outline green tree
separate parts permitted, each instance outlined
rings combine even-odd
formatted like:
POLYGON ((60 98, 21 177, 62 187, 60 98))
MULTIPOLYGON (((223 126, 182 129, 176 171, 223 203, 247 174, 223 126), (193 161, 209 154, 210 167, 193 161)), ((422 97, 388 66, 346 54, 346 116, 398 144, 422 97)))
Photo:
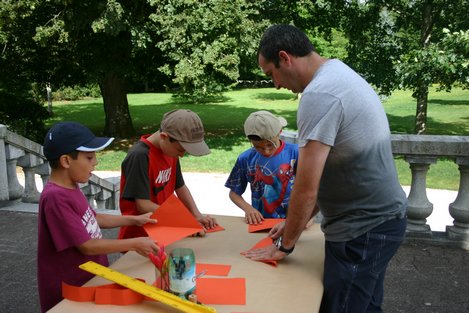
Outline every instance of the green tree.
POLYGON ((263 1, 235 0, 231 1, 219 0, 208 0, 204 1, 192 0, 179 1, 163 0, 150 1, 156 10, 150 17, 155 24, 156 30, 163 39, 156 44, 171 61, 160 68, 164 73, 173 78, 173 82, 179 87, 179 94, 197 101, 212 95, 218 95, 235 84, 239 76, 239 66, 242 59, 255 59, 257 45, 262 29, 268 24, 259 17, 259 8, 263 1))
POLYGON ((347 54, 345 61, 363 75, 384 94, 389 94, 393 89, 404 88, 411 89, 417 102, 415 126, 415 134, 425 134, 427 129, 427 114, 428 88, 433 84, 439 84, 441 89, 450 90, 453 85, 458 84, 469 88, 468 70, 469 46, 468 36, 469 20, 466 15, 469 10, 469 0, 429 0, 417 1, 391 0, 385 1, 381 0, 359 1, 332 0, 330 1, 315 1, 314 12, 328 22, 322 25, 330 25, 334 23, 341 29, 348 39, 347 54))
MULTIPOLYGON (((44 86, 35 83, 33 76, 35 61, 47 53, 29 41, 27 37, 31 38, 34 30, 33 23, 30 18, 31 8, 35 6, 33 2, 0 1, 0 8, 0 123, 7 125, 9 129, 33 140, 42 141, 44 132, 44 120, 49 116, 41 101, 41 91, 45 92, 44 86)), ((41 62, 37 66, 44 66, 41 62)))
POLYGON ((13 28, 3 23, 0 33, 9 38, 5 42, 3 59, 7 64, 10 59, 18 63, 17 71, 32 81, 44 84, 49 81, 54 86, 98 83, 103 97, 105 116, 105 134, 122 138, 132 136, 134 132, 127 99, 127 88, 129 80, 146 83, 151 82, 167 88, 177 87, 176 91, 185 96, 197 98, 219 93, 228 86, 235 83, 239 75, 240 60, 253 57, 262 25, 257 8, 259 2, 252 3, 246 0, 227 1, 207 0, 203 1, 183 0, 174 1, 164 0, 24 0, 12 1, 1 1, 0 14, 9 16, 8 23, 14 24, 14 36, 10 32, 13 28), (22 58, 14 60, 17 49, 21 51, 22 58))

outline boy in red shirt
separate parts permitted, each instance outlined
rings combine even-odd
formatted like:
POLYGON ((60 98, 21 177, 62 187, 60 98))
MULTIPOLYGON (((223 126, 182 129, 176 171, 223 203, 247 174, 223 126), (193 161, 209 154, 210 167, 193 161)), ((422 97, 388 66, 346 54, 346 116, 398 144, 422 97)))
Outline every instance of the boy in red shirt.
MULTIPOLYGON (((181 109, 168 112, 163 116, 159 130, 153 134, 145 135, 130 149, 121 166, 120 209, 123 215, 135 215, 154 211, 170 196, 175 192, 178 197, 205 229, 213 228, 218 225, 214 218, 202 215, 198 209, 189 189, 185 184, 182 174, 179 160, 186 152, 192 155, 199 156, 209 154, 210 150, 204 141, 204 128, 201 120, 197 114, 188 109, 181 109)), ((125 226, 120 229, 119 238, 130 238, 147 235, 143 227, 125 226)))

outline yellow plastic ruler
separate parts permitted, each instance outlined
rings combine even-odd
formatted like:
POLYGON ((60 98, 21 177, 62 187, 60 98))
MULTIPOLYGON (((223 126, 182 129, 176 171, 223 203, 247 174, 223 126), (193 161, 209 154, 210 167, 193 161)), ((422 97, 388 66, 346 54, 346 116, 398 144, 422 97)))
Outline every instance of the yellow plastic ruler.
POLYGON ((148 297, 187 313, 216 313, 215 309, 183 299, 175 295, 160 289, 134 278, 99 264, 92 261, 85 262, 78 267, 86 271, 116 283, 148 297))

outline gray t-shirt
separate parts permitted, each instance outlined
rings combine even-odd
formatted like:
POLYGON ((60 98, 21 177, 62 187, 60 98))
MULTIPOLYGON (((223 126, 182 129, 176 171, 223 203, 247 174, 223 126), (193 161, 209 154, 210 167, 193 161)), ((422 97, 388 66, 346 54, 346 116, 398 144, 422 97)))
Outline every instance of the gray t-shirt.
POLYGON ((387 118, 378 96, 366 81, 341 61, 333 59, 329 60, 320 67, 302 94, 297 116, 299 135, 299 147, 304 147, 309 140, 316 140, 332 147, 326 162, 321 180, 318 197, 318 205, 324 217, 322 226, 327 241, 345 241, 353 239, 374 228, 380 224, 397 216, 404 217, 407 205, 406 197, 398 180, 390 143, 390 132, 387 118))

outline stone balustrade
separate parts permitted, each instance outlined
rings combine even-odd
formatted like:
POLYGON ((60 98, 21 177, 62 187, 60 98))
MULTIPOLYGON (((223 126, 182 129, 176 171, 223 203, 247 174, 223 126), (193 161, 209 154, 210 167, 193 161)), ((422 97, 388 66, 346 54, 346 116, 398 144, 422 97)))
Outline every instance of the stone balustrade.
MULTIPOLYGON (((0 207, 5 207, 17 202, 32 203, 38 203, 40 195, 36 185, 36 175, 40 175, 44 186, 50 174, 50 167, 42 152, 42 145, 36 143, 24 137, 9 131, 6 126, 0 124, 0 207), (21 168, 24 174, 24 188, 19 182, 17 172, 17 168, 21 168)), ((80 188, 88 200, 91 206, 97 209, 109 209, 113 210, 118 209, 119 184, 111 182, 94 175, 92 175, 87 184, 80 184, 80 188)))
MULTIPOLYGON (((396 156, 403 156, 410 167, 412 178, 408 200, 408 208, 407 212, 408 222, 406 240, 427 240, 434 243, 449 244, 469 250, 469 136, 463 136, 404 135, 391 135, 392 152, 396 156), (426 179, 429 168, 441 158, 452 159, 458 165, 460 176, 458 195, 453 203, 448 204, 449 213, 453 219, 453 225, 446 228, 446 232, 440 232, 432 231, 426 220, 433 213, 433 204, 428 200, 427 195, 426 179)), ((283 131, 282 138, 290 142, 297 142, 297 136, 295 132, 283 131)))

